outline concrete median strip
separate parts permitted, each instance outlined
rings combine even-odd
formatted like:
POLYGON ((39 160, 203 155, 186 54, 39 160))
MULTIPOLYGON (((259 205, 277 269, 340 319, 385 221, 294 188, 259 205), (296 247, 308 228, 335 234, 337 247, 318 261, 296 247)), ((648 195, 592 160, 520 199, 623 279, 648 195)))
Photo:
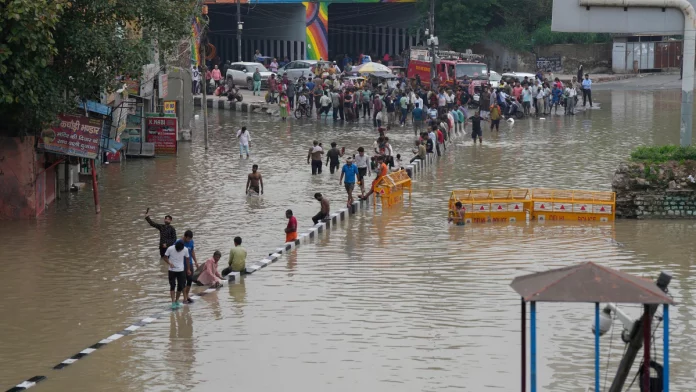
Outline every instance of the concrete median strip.
MULTIPOLYGON (((247 271, 249 275, 279 260, 283 254, 294 248, 300 247, 303 238, 306 244, 312 238, 316 239, 321 233, 328 232, 331 223, 335 224, 348 219, 349 215, 354 214, 361 208, 366 208, 371 204, 366 200, 354 201, 350 208, 342 208, 336 213, 332 213, 327 221, 318 223, 300 235, 296 241, 289 242, 278 248, 268 256, 248 267, 247 271)), ((145 326, 177 310, 164 310, 143 319, 108 337, 103 339, 55 365, 53 369, 58 370, 63 369, 94 353, 99 349, 135 332, 145 326)), ((39 375, 24 381, 7 390, 7 392, 17 392, 26 390, 33 387, 38 383, 46 380, 47 376, 39 375)), ((218 290, 214 288, 209 288, 199 293, 191 295, 191 299, 197 300, 218 290)), ((221 100, 219 108, 235 108, 239 109, 240 103, 231 104, 223 106, 221 100)), ((417 159, 414 163, 414 168, 420 165, 427 165, 432 162, 421 162, 417 159)), ((212 105, 210 99, 208 105, 212 105)), ((238 282, 237 278, 234 283, 238 282)))

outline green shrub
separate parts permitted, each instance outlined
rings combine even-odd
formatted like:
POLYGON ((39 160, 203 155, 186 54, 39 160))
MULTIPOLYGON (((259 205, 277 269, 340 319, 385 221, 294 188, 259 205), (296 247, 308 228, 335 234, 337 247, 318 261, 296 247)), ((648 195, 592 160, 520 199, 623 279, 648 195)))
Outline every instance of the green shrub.
POLYGON ((675 161, 696 160, 696 146, 683 147, 672 145, 666 145, 664 146, 641 146, 634 149, 631 154, 631 160, 635 162, 640 162, 661 163, 669 161, 675 161))

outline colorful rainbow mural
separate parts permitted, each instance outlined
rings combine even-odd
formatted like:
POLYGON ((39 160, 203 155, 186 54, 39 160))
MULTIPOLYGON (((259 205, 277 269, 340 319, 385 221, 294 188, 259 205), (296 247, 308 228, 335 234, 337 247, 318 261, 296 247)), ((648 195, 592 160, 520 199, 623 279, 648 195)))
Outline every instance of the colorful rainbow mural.
POLYGON ((191 50, 191 64, 195 66, 199 66, 201 65, 199 48, 200 44, 200 24, 198 18, 194 17, 192 21, 191 50))
POLYGON ((328 3, 324 2, 319 3, 311 2, 302 2, 306 9, 306 58, 316 60, 328 58, 328 3))

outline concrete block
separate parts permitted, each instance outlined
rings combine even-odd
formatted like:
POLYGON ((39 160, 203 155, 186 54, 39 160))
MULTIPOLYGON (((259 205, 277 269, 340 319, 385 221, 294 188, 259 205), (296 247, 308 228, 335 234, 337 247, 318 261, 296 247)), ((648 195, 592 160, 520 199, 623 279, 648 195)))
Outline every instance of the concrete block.
POLYGON ((226 101, 224 100, 218 100, 217 103, 217 108, 220 109, 224 109, 224 105, 226 101))
POLYGON ((317 233, 322 233, 326 227, 326 223, 324 222, 319 222, 313 227, 317 229, 317 233))
POLYGON ((241 276, 240 272, 232 272, 228 275, 227 276, 228 282, 232 283, 233 282, 239 282, 241 278, 241 276))
POLYGON ((229 110, 230 110, 232 102, 227 100, 222 101, 224 102, 224 109, 229 110))
POLYGON ((281 254, 285 252, 286 250, 286 248, 284 247, 280 247, 276 249, 275 253, 277 253, 281 254))
POLYGON ((209 108, 213 108, 213 99, 211 98, 207 98, 207 107, 209 108))

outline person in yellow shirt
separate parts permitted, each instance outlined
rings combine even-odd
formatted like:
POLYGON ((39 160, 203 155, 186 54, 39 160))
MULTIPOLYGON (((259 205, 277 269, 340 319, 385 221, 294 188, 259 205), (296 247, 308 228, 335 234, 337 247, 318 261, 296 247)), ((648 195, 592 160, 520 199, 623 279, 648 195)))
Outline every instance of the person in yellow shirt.
POLYGON ((222 275, 223 277, 227 275, 232 272, 239 272, 242 274, 246 274, 247 272, 245 267, 246 263, 247 251, 241 246, 242 242, 242 238, 238 236, 234 238, 234 247, 230 250, 229 259, 229 266, 222 271, 222 275))
POLYGON ((490 127, 491 131, 495 128, 498 133, 499 130, 499 126, 500 120, 502 116, 502 111, 500 107, 496 102, 495 104, 490 107, 490 117, 491 123, 490 127))

